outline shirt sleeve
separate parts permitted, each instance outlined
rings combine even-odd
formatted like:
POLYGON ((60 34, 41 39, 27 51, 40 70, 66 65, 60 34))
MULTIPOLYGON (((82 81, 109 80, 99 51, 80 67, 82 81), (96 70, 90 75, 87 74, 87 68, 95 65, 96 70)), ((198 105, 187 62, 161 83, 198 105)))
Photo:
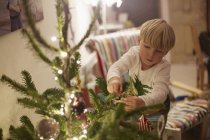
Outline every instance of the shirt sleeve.
POLYGON ((119 60, 112 64, 108 71, 107 76, 107 81, 108 81, 113 77, 119 77, 121 80, 121 76, 127 72, 128 72, 128 70, 132 67, 137 63, 138 63, 139 59, 139 46, 133 46, 135 47, 131 47, 119 60))
POLYGON ((169 93, 169 88, 170 72, 170 64, 167 62, 160 66, 160 67, 157 71, 154 77, 152 84, 152 88, 151 93, 149 93, 146 95, 140 96, 140 98, 144 101, 146 106, 151 105, 162 103, 166 100, 167 96, 169 93))

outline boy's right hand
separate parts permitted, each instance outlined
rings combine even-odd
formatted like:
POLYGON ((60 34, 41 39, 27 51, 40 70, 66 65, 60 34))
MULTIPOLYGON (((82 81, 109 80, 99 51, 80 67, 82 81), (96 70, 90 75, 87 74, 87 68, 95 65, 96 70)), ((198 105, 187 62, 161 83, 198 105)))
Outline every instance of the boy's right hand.
POLYGON ((116 95, 120 95, 120 94, 122 91, 122 87, 121 80, 118 78, 111 78, 108 82, 107 88, 108 92, 109 92, 116 95))

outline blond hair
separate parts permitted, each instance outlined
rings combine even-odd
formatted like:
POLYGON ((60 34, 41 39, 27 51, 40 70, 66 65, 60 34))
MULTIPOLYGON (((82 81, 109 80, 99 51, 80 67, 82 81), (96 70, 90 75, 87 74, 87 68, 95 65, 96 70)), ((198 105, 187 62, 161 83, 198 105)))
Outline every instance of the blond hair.
POLYGON ((168 51, 173 48, 173 47, 175 44, 175 36, 173 28, 164 20, 162 19, 154 19, 147 21, 141 25, 140 30, 140 40, 144 42, 150 46, 151 47, 159 49, 166 51, 168 51))

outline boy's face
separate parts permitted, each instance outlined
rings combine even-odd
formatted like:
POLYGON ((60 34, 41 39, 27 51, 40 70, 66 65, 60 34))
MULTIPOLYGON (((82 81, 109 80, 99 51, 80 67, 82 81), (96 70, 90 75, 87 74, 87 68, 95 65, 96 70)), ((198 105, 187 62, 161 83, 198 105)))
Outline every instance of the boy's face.
POLYGON ((161 61, 163 57, 167 54, 167 52, 159 49, 153 48, 147 44, 142 41, 140 41, 140 58, 142 62, 142 69, 145 70, 152 67, 153 66, 161 61))

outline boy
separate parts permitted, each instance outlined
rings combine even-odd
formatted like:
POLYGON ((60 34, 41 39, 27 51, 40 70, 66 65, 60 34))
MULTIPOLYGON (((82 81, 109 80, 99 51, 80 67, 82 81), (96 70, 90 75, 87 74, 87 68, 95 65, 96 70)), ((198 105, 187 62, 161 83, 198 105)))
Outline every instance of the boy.
POLYGON ((135 46, 130 48, 128 52, 127 52, 117 61, 109 68, 107 76, 108 85, 107 88, 109 92, 114 94, 119 95, 122 89, 122 81, 121 76, 129 70, 129 74, 133 79, 136 75, 142 83, 153 88, 150 93, 146 95, 138 97, 136 96, 131 96, 121 99, 121 103, 122 102, 126 103, 125 110, 131 110, 141 106, 146 106, 160 103, 164 102, 169 92, 169 87, 168 87, 170 76, 170 65, 163 57, 167 54, 170 49, 172 49, 175 43, 175 36, 174 32, 172 28, 165 20, 159 19, 155 19, 147 21, 140 27, 139 46, 135 46))

